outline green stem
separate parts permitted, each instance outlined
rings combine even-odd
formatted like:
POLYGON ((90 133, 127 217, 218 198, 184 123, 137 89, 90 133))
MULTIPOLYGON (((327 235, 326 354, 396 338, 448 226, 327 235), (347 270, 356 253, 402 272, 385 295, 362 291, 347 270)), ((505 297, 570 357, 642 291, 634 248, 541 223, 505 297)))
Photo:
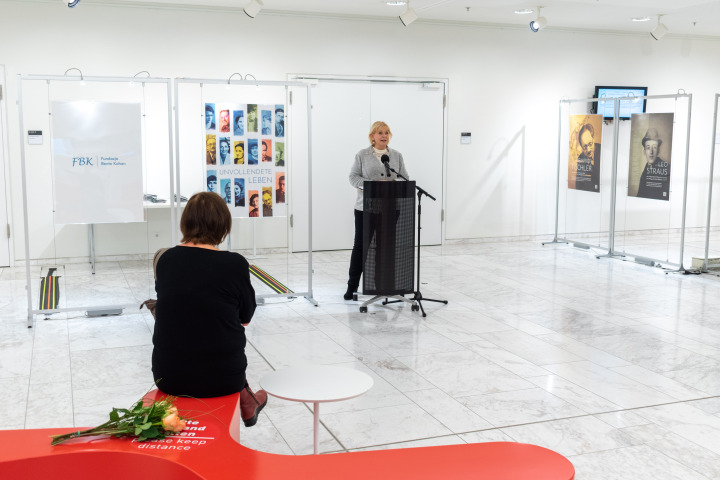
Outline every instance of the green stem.
POLYGON ((100 426, 94 428, 82 431, 73 432, 59 435, 51 436, 52 440, 50 445, 56 445, 70 439, 88 436, 129 434, 135 429, 111 428, 100 426))

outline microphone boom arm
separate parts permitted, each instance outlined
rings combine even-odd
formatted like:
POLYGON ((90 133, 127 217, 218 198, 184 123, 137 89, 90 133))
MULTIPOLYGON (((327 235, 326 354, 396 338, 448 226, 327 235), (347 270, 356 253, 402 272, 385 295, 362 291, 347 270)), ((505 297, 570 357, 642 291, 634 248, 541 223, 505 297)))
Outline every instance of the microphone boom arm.
MULTIPOLYGON (((425 195, 434 201, 437 199, 416 184, 416 190, 417 188, 419 194, 425 195)), ((410 181, 408 179, 387 164, 386 165, 386 166, 390 171, 394 173, 399 177, 406 181, 410 181)))

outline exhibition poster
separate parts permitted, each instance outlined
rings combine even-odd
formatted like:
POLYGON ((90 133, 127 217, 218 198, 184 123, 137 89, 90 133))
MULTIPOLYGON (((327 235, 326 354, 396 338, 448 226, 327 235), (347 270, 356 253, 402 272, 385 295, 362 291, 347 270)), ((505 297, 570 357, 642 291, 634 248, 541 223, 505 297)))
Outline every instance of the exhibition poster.
POLYGON ((204 131, 205 150, 204 157, 206 190, 217 193, 226 201, 233 217, 263 217, 286 216, 285 108, 283 104, 264 105, 258 104, 229 104, 217 103, 205 103, 204 109, 205 126, 204 131))
POLYGON ((602 127, 602 115, 570 115, 569 129, 568 189, 596 192, 600 192, 600 170, 602 127))
POLYGON ((670 174, 674 113, 647 113, 632 115, 631 124, 628 187, 628 196, 659 200, 669 200, 670 174))
POLYGON ((54 220, 55 224, 85 224, 139 222, 144 222, 143 199, 143 185, 141 107, 139 103, 114 103, 83 101, 56 101, 51 104, 51 136, 53 160, 54 220))

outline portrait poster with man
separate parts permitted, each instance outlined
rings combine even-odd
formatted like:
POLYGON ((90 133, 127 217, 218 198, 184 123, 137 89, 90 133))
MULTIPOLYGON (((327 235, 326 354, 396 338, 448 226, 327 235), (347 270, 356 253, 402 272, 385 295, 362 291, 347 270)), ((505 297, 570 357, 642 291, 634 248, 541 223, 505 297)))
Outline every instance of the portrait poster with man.
POLYGON ((602 115, 570 115, 569 133, 568 188, 578 190, 594 192, 600 192, 600 171, 602 128, 602 115))
POLYGON ((631 130, 628 184, 628 196, 666 201, 670 200, 670 181, 671 159, 674 113, 649 113, 647 114, 633 114, 631 118, 631 130))
POLYGON ((204 106, 204 123, 203 138, 205 142, 204 179, 207 191, 218 193, 226 202, 233 217, 267 217, 286 216, 286 200, 285 189, 287 173, 285 159, 285 108, 283 104, 230 104, 219 102, 206 102, 204 106))

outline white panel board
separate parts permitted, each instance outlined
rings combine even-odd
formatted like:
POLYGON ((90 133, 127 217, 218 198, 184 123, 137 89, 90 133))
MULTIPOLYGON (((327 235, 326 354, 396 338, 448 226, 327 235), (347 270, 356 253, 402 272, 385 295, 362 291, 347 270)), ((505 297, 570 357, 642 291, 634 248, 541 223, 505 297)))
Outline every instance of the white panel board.
POLYGON ((80 101, 52 103, 52 137, 54 188, 55 224, 85 224, 143 222, 143 190, 141 108, 139 103, 115 103, 80 101))

